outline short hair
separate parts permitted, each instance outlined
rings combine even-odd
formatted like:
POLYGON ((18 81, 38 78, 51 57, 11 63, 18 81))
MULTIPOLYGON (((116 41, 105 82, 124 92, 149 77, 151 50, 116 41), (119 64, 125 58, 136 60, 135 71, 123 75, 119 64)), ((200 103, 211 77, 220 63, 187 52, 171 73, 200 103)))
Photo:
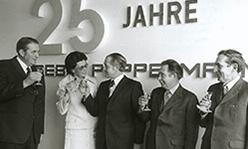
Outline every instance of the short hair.
POLYGON ((223 55, 229 58, 228 59, 226 62, 229 64, 234 64, 234 63, 238 65, 237 72, 241 72, 246 68, 244 67, 248 64, 246 64, 244 59, 243 58, 241 53, 233 49, 229 49, 225 50, 222 50, 218 53, 218 57, 219 55, 223 55))
POLYGON ((114 66, 119 66, 119 70, 122 71, 124 71, 127 64, 127 61, 125 57, 119 53, 112 53, 110 54, 106 57, 111 57, 111 64, 114 66))
POLYGON ((168 71, 174 73, 178 74, 177 75, 178 80, 180 80, 183 76, 183 70, 180 64, 176 61, 172 59, 169 59, 161 62, 161 66, 166 65, 168 65, 168 71))
POLYGON ((19 52, 22 48, 25 52, 27 49, 27 45, 31 43, 39 44, 38 40, 35 39, 31 37, 23 37, 19 39, 16 45, 16 51, 19 55, 19 52))
POLYGON ((73 75, 74 77, 74 73, 72 71, 76 66, 78 62, 83 60, 87 60, 87 56, 83 53, 78 51, 75 51, 70 53, 66 56, 65 61, 65 66, 67 73, 73 75))

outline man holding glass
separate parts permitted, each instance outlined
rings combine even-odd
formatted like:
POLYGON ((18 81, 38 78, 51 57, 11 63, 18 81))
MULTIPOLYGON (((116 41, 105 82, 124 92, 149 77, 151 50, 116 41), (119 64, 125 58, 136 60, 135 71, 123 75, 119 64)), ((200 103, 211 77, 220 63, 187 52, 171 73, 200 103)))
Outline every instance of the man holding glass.
POLYGON ((198 122, 199 118, 196 107, 197 101, 196 95, 184 88, 179 82, 183 75, 183 71, 180 65, 175 60, 169 59, 162 62, 158 77, 161 87, 156 88, 151 92, 150 101, 148 96, 142 96, 139 98, 140 112, 142 115, 143 120, 148 121, 150 120, 150 127, 147 133, 146 144, 146 149, 195 149, 195 147, 198 135, 198 122), (149 101, 148 108, 146 106, 148 99, 149 101))
POLYGON ((17 42, 16 46, 17 56, 10 59, 0 61, 0 149, 36 149, 40 141, 41 136, 44 132, 44 122, 45 100, 45 89, 44 78, 41 72, 35 71, 37 70, 34 66, 39 56, 39 44, 37 40, 33 38, 29 37, 23 37, 17 42))
POLYGON ((138 111, 139 107, 138 103, 138 99, 143 93, 142 86, 140 82, 134 80, 127 77, 123 72, 125 69, 127 62, 125 57, 119 53, 112 53, 105 57, 104 63, 106 75, 109 79, 104 81, 100 84, 95 98, 94 99, 86 89, 86 94, 84 100, 81 101, 86 107, 89 112, 94 116, 98 116, 98 120, 96 128, 96 149, 138 149, 143 142, 143 138, 145 127, 145 123, 139 119, 138 111))
POLYGON ((208 90, 208 95, 203 98, 198 106, 197 106, 200 112, 201 118, 200 126, 207 128, 206 129, 202 140, 201 149, 233 149, 231 148, 240 149, 248 149, 248 140, 247 136, 248 132, 247 125, 248 117, 247 113, 248 105, 248 83, 241 78, 242 73, 245 69, 246 64, 243 58, 241 53, 237 51, 232 49, 219 51, 216 61, 214 70, 218 78, 219 82, 210 86, 208 90))

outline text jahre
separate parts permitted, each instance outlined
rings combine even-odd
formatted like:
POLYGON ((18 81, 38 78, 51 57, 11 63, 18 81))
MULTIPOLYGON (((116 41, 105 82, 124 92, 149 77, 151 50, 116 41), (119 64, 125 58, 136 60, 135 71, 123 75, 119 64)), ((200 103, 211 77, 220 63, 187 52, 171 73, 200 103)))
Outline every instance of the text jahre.
POLYGON ((158 25, 183 24, 182 23, 188 24, 189 23, 195 23, 197 22, 197 18, 191 16, 196 14, 196 9, 191 6, 197 3, 197 0, 187 0, 182 3, 180 3, 176 1, 166 3, 160 3, 155 7, 159 8, 155 10, 154 5, 155 4, 150 4, 149 7, 149 12, 146 12, 146 10, 143 5, 138 5, 136 12, 133 7, 129 6, 127 7, 126 12, 126 23, 122 25, 123 28, 134 27, 141 26, 139 27, 153 26, 154 24, 154 18, 158 19, 158 25), (167 3, 167 9, 164 8, 167 3), (147 14, 146 16, 144 15, 147 14), (167 18, 166 20, 164 19, 167 18), (173 21, 174 18, 174 23, 173 21))

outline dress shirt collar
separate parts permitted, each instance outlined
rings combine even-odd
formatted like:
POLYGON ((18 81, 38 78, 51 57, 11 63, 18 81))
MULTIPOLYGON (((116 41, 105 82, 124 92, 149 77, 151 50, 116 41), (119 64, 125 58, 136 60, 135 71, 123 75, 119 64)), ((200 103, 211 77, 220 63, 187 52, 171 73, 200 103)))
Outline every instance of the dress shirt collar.
POLYGON ((170 89, 169 90, 172 95, 173 95, 178 88, 179 87, 179 83, 177 84, 173 87, 170 89))
POLYGON ((28 66, 17 56, 16 58, 19 63, 24 71, 26 74, 27 72, 27 70, 28 66))
POLYGON ((237 83, 240 78, 240 76, 237 76, 236 78, 225 84, 222 86, 227 86, 229 91, 236 83, 237 83))
POLYGON ((123 77, 124 79, 124 74, 122 74, 120 75, 114 79, 114 84, 115 82, 114 86, 117 86, 122 79, 123 77))

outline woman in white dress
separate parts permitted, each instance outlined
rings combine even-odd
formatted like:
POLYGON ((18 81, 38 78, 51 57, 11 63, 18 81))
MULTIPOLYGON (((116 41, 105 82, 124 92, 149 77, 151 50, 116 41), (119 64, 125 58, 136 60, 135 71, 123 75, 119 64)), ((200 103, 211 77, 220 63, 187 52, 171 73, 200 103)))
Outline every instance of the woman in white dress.
POLYGON ((65 62, 65 67, 67 71, 68 75, 59 82, 59 87, 57 93, 59 100, 56 104, 58 110, 62 115, 66 114, 65 135, 65 140, 64 149, 95 149, 95 145, 94 132, 96 122, 96 118, 92 117, 81 102, 84 97, 83 93, 86 88, 85 85, 89 88, 91 95, 95 95, 97 88, 97 84, 95 80, 87 75, 87 58, 85 54, 77 51, 71 53, 66 57, 65 62))

